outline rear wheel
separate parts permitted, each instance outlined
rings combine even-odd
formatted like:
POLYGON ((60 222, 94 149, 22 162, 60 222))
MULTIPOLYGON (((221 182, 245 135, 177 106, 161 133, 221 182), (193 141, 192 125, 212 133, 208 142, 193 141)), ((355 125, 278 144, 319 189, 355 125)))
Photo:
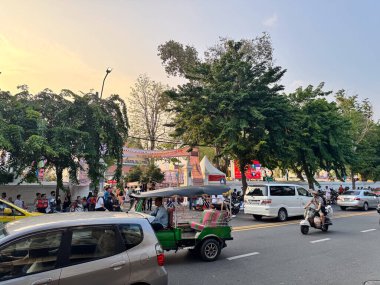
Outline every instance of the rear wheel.
POLYGON ((241 208, 233 208, 232 210, 232 214, 235 215, 237 215, 239 213, 240 209, 241 208))
POLYGON ((367 202, 365 202, 363 206, 363 210, 366 211, 368 211, 369 207, 367 202))
POLYGON ((258 221, 262 220, 262 215, 255 215, 254 213, 253 218, 258 221))
POLYGON ((309 226, 303 226, 305 225, 301 226, 301 233, 305 235, 307 235, 309 231, 309 226))
POLYGON ((202 243, 200 250, 200 253, 202 260, 209 262, 216 260, 216 259, 219 255, 221 251, 221 247, 220 242, 215 239, 208 239, 202 243))
POLYGON ((342 211, 346 210, 346 208, 348 207, 344 206, 339 207, 342 209, 340 210, 344 210, 342 211))
POLYGON ((328 225, 323 225, 321 229, 323 232, 327 232, 329 227, 328 225))
POLYGON ((286 221, 288 217, 287 212, 285 209, 281 208, 278 213, 278 219, 281 223, 282 222, 286 221))

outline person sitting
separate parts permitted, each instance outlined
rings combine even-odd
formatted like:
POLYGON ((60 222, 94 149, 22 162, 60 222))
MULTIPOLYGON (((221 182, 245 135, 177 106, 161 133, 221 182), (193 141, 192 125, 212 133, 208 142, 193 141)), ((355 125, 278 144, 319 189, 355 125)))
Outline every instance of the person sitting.
POLYGON ((155 199, 155 203, 156 209, 150 214, 156 218, 151 222, 151 225, 154 230, 154 231, 158 231, 168 227, 168 213, 164 206, 163 205, 163 201, 161 197, 159 197, 155 199))

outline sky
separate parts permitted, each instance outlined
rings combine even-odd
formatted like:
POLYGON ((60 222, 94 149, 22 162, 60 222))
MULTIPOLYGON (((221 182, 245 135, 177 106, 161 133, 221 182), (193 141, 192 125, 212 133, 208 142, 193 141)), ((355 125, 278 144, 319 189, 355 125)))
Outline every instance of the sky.
POLYGON ((361 100, 367 98, 373 103, 376 119, 380 119, 380 73, 377 66, 380 61, 380 0, 330 0, 312 1, 290 0, 236 0, 232 1, 220 0, 67 0, 0 0, 0 89, 16 93, 18 85, 27 84, 33 94, 47 87, 58 93, 61 89, 70 89, 75 92, 100 91, 106 68, 113 67, 105 83, 103 97, 116 93, 125 98, 129 96, 131 88, 140 74, 146 74, 153 80, 162 82, 174 87, 182 81, 166 75, 157 53, 157 47, 170 39, 193 46, 202 54, 206 49, 216 44, 220 37, 228 37, 235 40, 255 38, 265 31, 272 36, 276 64, 288 70, 281 82, 289 93, 300 86, 315 85, 325 81, 325 90, 345 89, 349 95, 358 95, 361 100))

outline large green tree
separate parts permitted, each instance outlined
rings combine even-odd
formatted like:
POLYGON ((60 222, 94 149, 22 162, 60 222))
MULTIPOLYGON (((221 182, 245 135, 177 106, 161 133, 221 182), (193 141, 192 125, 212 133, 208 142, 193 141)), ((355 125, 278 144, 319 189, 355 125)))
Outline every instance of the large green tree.
MULTIPOLYGON (((175 114, 174 123, 175 129, 174 136, 181 138, 185 144, 192 146, 202 144, 207 144, 220 149, 221 153, 239 161, 242 174, 243 189, 247 187, 244 171, 247 165, 255 158, 259 158, 265 161, 275 152, 280 149, 267 147, 270 141, 281 133, 285 133, 289 107, 290 105, 286 97, 279 94, 284 87, 278 84, 285 71, 280 67, 274 67, 265 60, 258 61, 251 53, 252 49, 246 49, 246 41, 238 41, 226 40, 219 52, 209 56, 203 61, 197 60, 190 66, 187 59, 184 66, 180 65, 182 57, 177 60, 175 52, 170 58, 162 57, 168 53, 161 52, 167 45, 160 46, 161 55, 164 64, 172 66, 171 70, 184 73, 189 82, 167 93, 172 105, 172 110, 175 114)), ((170 47, 174 45, 171 41, 170 47)), ((193 50, 192 54, 196 54, 193 50)))
POLYGON ((351 171, 352 186, 354 190, 356 187, 354 178, 356 173, 360 173, 363 179, 376 179, 376 170, 379 161, 378 150, 379 144, 377 140, 378 136, 378 127, 373 120, 373 108, 368 99, 361 101, 360 102, 357 95, 352 96, 348 96, 344 90, 337 91, 335 98, 340 110, 342 114, 350 123, 350 133, 352 141, 352 148, 353 156, 350 162, 349 167, 351 171))
POLYGON ((304 173, 309 183, 309 187, 313 189, 316 182, 314 176, 318 170, 335 171, 337 177, 341 178, 346 174, 345 165, 351 161, 352 155, 351 149, 350 122, 342 116, 335 102, 329 102, 326 98, 331 92, 323 91, 323 82, 315 88, 310 85, 305 88, 299 87, 294 93, 288 94, 294 108, 293 118, 296 127, 292 131, 292 138, 289 142, 291 151, 289 152, 288 157, 284 162, 291 168, 299 174, 304 173))

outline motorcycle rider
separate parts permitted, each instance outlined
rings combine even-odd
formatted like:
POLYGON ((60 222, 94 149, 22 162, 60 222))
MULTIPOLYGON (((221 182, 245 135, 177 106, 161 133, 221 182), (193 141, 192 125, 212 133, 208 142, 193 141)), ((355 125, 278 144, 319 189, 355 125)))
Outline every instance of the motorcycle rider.
POLYGON ((313 198, 308 202, 304 208, 306 209, 307 208, 312 204, 313 204, 316 210, 319 214, 321 219, 321 224, 324 225, 325 223, 325 208, 323 199, 320 197, 318 192, 310 189, 309 191, 313 196, 313 198))

